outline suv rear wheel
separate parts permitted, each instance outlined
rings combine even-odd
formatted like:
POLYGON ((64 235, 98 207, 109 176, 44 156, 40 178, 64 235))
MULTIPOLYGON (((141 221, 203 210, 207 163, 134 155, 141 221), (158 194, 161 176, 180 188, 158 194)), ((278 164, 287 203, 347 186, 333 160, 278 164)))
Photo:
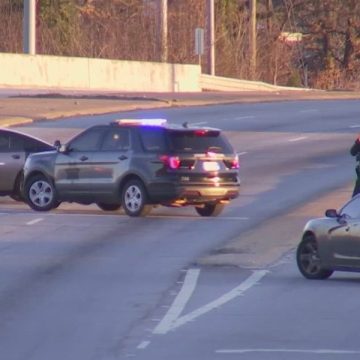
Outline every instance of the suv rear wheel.
POLYGON ((218 216, 223 210, 225 206, 224 204, 216 203, 208 203, 203 206, 196 206, 195 208, 198 214, 205 217, 214 216, 218 216))
POLYGON ((135 217, 146 216, 151 210, 152 206, 147 204, 147 194, 145 188, 143 184, 140 180, 134 179, 127 182, 124 187, 122 193, 122 205, 125 211, 128 216, 135 217))
POLYGON ((26 182, 24 190, 25 190, 25 197, 29 205, 33 210, 40 211, 48 211, 59 206, 60 202, 56 198, 55 189, 53 183, 46 178, 45 176, 41 175, 37 175, 32 177, 26 182))

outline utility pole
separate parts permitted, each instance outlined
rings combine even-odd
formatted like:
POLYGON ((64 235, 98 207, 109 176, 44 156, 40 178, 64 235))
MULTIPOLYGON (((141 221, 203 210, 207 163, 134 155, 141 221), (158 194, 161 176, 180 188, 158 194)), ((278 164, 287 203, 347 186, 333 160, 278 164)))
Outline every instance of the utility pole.
POLYGON ((167 62, 168 60, 168 43, 167 39, 168 35, 168 26, 167 22, 168 22, 167 18, 168 10, 168 0, 159 0, 160 20, 159 24, 160 28, 160 54, 161 52, 160 58, 161 62, 167 62))
POLYGON ((207 72, 211 75, 215 75, 215 21, 214 0, 206 0, 206 30, 207 64, 208 67, 207 72))
MULTIPOLYGON (((272 32, 273 23, 272 25, 273 11, 273 1, 271 0, 267 0, 266 3, 266 13, 267 33, 267 40, 271 45, 272 43, 272 48, 271 52, 276 52, 277 50, 277 43, 273 44, 273 31, 272 32)), ((271 75, 274 71, 274 65, 271 61, 267 61, 267 80, 270 81, 274 82, 274 76, 271 75)), ((271 57, 272 58, 273 54, 271 57)))
POLYGON ((256 0, 250 0, 251 4, 250 13, 250 54, 250 59, 251 63, 250 64, 251 80, 255 80, 257 63, 256 58, 257 54, 256 35, 256 8, 257 10, 256 0))
POLYGON ((36 55, 36 0, 24 0, 24 4, 23 27, 23 52, 32 55, 36 55))

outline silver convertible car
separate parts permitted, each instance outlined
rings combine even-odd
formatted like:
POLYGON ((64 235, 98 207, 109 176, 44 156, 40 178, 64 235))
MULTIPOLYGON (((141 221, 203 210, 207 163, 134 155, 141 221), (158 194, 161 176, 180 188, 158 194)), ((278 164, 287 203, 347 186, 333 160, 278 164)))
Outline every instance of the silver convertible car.
POLYGON ((304 229, 302 239, 298 246, 296 255, 298 268, 304 277, 308 279, 325 279, 331 276, 333 272, 337 270, 344 271, 355 271, 360 272, 360 195, 357 195, 349 201, 338 211, 334 209, 328 209, 325 213, 325 217, 311 220, 307 223, 304 229))
POLYGON ((34 153, 53 150, 56 148, 44 141, 29 135, 13 130, 0 128, 0 196, 8 195, 17 200, 22 199, 20 188, 22 176, 22 172, 25 161, 29 154, 34 153))

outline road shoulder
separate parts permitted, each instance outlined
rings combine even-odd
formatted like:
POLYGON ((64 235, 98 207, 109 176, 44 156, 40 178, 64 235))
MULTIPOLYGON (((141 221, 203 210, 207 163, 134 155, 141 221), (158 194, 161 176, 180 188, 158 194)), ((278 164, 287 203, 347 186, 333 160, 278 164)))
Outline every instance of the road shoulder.
POLYGON ((295 248, 301 239, 302 231, 307 221, 313 218, 324 216, 325 210, 329 208, 335 208, 339 209, 346 201, 350 199, 352 191, 351 185, 347 185, 296 208, 284 215, 275 217, 266 221, 254 230, 248 231, 232 240, 223 246, 198 259, 197 264, 204 266, 232 266, 255 269, 268 267, 280 260, 282 256, 295 248))

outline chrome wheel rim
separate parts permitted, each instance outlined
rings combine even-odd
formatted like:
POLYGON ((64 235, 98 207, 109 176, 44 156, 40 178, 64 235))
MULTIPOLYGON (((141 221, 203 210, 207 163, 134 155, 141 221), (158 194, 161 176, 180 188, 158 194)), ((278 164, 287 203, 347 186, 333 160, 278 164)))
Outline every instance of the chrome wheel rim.
POLYGON ((141 207, 143 203, 143 198, 141 189, 137 186, 133 185, 126 189, 124 199, 125 197, 125 203, 126 207, 130 212, 134 213, 140 210, 141 207))
POLYGON ((306 273, 310 275, 314 275, 318 273, 321 269, 320 264, 320 258, 319 258, 317 246, 315 242, 309 242, 304 245, 300 254, 300 262, 303 269, 306 273))
POLYGON ((29 190, 29 197, 32 203, 39 207, 39 208, 43 208, 49 205, 53 199, 53 195, 54 197, 52 186, 47 182, 42 180, 38 180, 32 184, 29 190))

